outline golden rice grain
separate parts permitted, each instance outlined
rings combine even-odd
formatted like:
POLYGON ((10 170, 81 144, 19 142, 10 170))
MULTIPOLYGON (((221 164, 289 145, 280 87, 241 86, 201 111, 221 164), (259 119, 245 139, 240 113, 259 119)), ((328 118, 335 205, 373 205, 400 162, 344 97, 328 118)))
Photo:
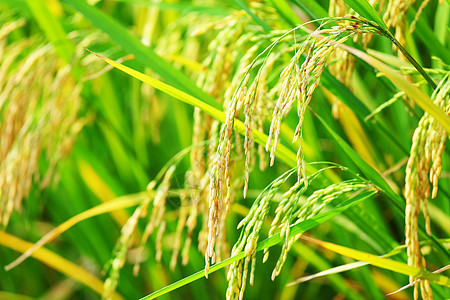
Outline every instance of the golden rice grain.
POLYGON ((2 123, 0 129, 0 223, 3 227, 7 226, 10 216, 14 209, 19 210, 23 199, 27 197, 34 183, 39 183, 39 188, 44 188, 57 178, 57 165, 70 152, 77 135, 88 119, 80 119, 79 114, 81 102, 80 92, 82 87, 74 82, 71 67, 60 63, 57 55, 50 45, 36 45, 36 37, 31 37, 16 43, 7 44, 7 38, 8 34, 24 25, 24 19, 12 22, 7 22, 0 28, 0 50, 2 57, 0 64, 0 96, 0 102, 2 123), (38 163, 44 161, 47 167, 40 172, 38 163))
MULTIPOLYGON (((427 265, 420 251, 418 229, 418 219, 421 208, 426 222, 426 230, 429 235, 431 234, 430 219, 427 206, 430 195, 430 182, 432 185, 431 199, 437 196, 438 180, 442 168, 441 159, 448 134, 442 126, 426 112, 421 119, 417 128, 414 133, 411 150, 406 169, 405 190, 406 205, 405 214, 405 232, 408 260, 408 264, 419 268, 423 268, 427 265)), ((447 74, 440 83, 437 90, 433 94, 434 103, 443 110, 446 114, 450 115, 450 98, 449 94, 450 88, 450 74, 447 74)), ((420 287, 421 294, 424 299, 432 299, 432 293, 428 280, 421 280, 420 287)), ((414 282, 414 298, 418 299, 419 282, 415 281, 415 278, 410 277, 410 282, 414 282)))

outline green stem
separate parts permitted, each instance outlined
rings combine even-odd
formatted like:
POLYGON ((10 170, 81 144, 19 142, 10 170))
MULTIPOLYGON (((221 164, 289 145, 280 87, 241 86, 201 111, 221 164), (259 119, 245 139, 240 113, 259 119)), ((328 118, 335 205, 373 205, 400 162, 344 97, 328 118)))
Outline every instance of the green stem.
POLYGON ((402 53, 407 59, 417 70, 433 89, 434 91, 437 87, 438 86, 436 84, 420 65, 408 52, 402 45, 389 31, 377 24, 370 23, 371 25, 376 27, 382 36, 383 35, 389 39, 402 53))
MULTIPOLYGON (((304 232, 328 220, 350 208, 375 195, 378 191, 369 190, 361 193, 332 210, 303 221, 291 227, 289 238, 304 232)), ((140 299, 141 300, 150 300, 159 297, 199 279, 205 277, 205 271, 202 270, 197 272, 150 294, 140 299)), ((243 251, 225 260, 210 267, 208 273, 209 274, 219 270, 236 261, 246 257, 245 251, 243 251)), ((256 250, 257 252, 285 241, 285 238, 281 238, 279 233, 270 237, 259 243, 256 250)))
POLYGON ((392 37, 391 41, 395 44, 402 53, 408 60, 417 70, 422 76, 429 84, 434 90, 438 87, 437 86, 436 84, 431 78, 420 65, 407 51, 396 39, 392 37))

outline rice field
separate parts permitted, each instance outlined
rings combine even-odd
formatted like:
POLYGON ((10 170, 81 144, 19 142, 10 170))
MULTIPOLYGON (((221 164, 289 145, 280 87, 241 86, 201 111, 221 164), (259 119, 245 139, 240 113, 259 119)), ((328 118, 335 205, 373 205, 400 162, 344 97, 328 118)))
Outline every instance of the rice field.
POLYGON ((440 299, 450 299, 450 160, 448 133, 450 129, 450 1, 346 0, 226 0, 0 0, 0 299, 440 299))

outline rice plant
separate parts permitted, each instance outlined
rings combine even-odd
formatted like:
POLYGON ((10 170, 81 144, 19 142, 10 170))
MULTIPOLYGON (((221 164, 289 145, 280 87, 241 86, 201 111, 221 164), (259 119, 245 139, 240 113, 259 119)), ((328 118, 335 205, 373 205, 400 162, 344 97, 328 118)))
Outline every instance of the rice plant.
POLYGON ((177 299, 181 298, 272 299, 450 299, 449 263, 450 259, 450 191, 448 139, 450 128, 450 1, 284 0, 277 1, 157 0, 0 0, 0 264, 0 299, 177 299))

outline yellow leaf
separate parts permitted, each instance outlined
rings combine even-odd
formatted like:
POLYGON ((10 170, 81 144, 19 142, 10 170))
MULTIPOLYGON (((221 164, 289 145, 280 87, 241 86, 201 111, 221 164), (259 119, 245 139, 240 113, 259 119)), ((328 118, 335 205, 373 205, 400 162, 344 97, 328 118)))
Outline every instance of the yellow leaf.
MULTIPOLYGON (((107 63, 141 81, 181 101, 199 108, 203 111, 222 123, 226 122, 226 114, 218 109, 190 95, 171 86, 149 76, 109 59, 89 50, 87 50, 107 63)), ((278 144, 276 154, 279 158, 292 167, 297 166, 297 158, 295 154, 282 144, 278 144)), ((258 143, 264 145, 267 141, 268 137, 263 133, 253 129, 252 132, 253 139, 258 143)), ((246 129, 243 122, 235 118, 234 123, 235 129, 242 134, 245 134, 246 129)), ((312 171, 312 167, 308 166, 312 171)))
MULTIPOLYGON (((147 193, 145 192, 125 196, 103 203, 85 211, 69 219, 52 230, 42 237, 39 241, 34 244, 29 244, 30 246, 26 248, 22 245, 20 249, 12 248, 18 251, 24 253, 11 263, 6 266, 5 269, 9 270, 15 267, 30 256, 34 256, 44 245, 50 242, 64 232, 78 223, 89 218, 102 214, 134 206, 140 203, 147 193)), ((2 242, 0 237, 0 239, 0 245, 2 242)))
MULTIPOLYGON (((80 175, 85 183, 89 188, 101 201, 106 202, 118 197, 91 166, 91 165, 84 161, 80 161, 78 166, 80 171, 80 175)), ((126 222, 130 216, 123 210, 116 210, 110 212, 112 216, 120 226, 123 226, 126 222)))
POLYGON ((407 81, 403 76, 387 65, 375 58, 361 51, 343 44, 339 44, 340 47, 360 58, 381 72, 395 84, 399 88, 404 91, 406 95, 432 116, 450 133, 450 117, 448 116, 440 109, 435 105, 428 95, 427 95, 416 86, 407 81))
MULTIPOLYGON (((47 265, 53 269, 64 274, 69 277, 87 286, 101 295, 103 291, 103 282, 98 278, 81 267, 69 261, 49 250, 44 248, 40 248, 30 255, 47 265)), ((0 244, 19 252, 24 252, 33 246, 32 244, 0 230, 0 244)), ((113 299, 123 299, 123 297, 117 293, 114 292, 113 299)))
POLYGON ((314 243, 334 252, 357 260, 366 262, 372 265, 398 273, 414 277, 415 278, 424 278, 432 282, 443 286, 450 287, 450 278, 439 274, 435 274, 423 269, 418 268, 399 262, 389 259, 380 257, 375 255, 327 242, 318 240, 307 236, 302 236, 302 239, 314 243))

